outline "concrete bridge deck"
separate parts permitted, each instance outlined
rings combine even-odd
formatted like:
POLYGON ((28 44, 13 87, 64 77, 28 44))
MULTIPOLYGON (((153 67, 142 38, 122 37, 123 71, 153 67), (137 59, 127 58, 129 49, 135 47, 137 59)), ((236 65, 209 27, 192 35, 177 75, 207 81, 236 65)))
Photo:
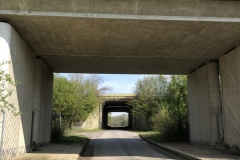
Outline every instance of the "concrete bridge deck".
POLYGON ((234 36, 240 34, 239 26, 240 18, 240 2, 234 1, 182 0, 159 0, 155 1, 143 0, 120 1, 76 0, 70 0, 33 1, 25 0, 16 2, 3 0, 0 0, 0 21, 7 22, 13 26, 34 52, 38 58, 41 58, 49 67, 54 72, 106 73, 125 73, 158 74, 188 74, 206 63, 213 60, 218 60, 220 56, 235 48, 239 44, 240 40, 239 36, 234 36))

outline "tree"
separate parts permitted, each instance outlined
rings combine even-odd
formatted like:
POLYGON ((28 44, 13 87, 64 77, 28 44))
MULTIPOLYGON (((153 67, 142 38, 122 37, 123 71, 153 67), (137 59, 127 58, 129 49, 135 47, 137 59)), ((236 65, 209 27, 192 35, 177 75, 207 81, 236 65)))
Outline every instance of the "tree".
POLYGON ((5 65, 7 65, 11 62, 3 61, 4 62, 0 63, 0 112, 9 111, 14 115, 16 116, 16 115, 20 114, 14 106, 13 104, 8 101, 8 99, 12 94, 14 90, 14 88, 19 82, 13 80, 11 76, 3 69, 5 65))
POLYGON ((170 129, 174 131, 172 131, 172 135, 174 139, 182 140, 185 138, 187 121, 187 107, 188 109, 187 100, 187 81, 186 76, 177 76, 175 75, 170 77, 171 80, 170 81, 167 88, 167 91, 164 97, 165 99, 165 107, 168 115, 172 122, 172 126, 176 126, 174 127, 176 128, 170 129))
POLYGON ((108 118, 108 124, 112 127, 123 127, 128 126, 128 114, 126 113, 121 113, 123 114, 112 116, 110 113, 110 116, 108 118), (109 118, 111 119, 109 122, 109 118))
POLYGON ((107 86, 103 87, 100 87, 103 81, 103 80, 100 76, 96 75, 73 74, 69 74, 69 79, 60 75, 56 74, 54 79, 53 100, 53 111, 62 117, 63 121, 65 121, 68 125, 70 127, 75 124, 82 124, 93 110, 98 106, 101 101, 101 94, 106 91, 111 89, 107 86))
POLYGON ((187 85, 186 76, 179 76, 175 75, 171 76, 165 76, 160 75, 156 76, 151 76, 145 77, 137 82, 134 91, 136 95, 136 98, 130 101, 129 105, 133 106, 133 113, 141 114, 145 116, 147 123, 147 130, 154 129, 160 131, 162 135, 171 139, 176 139, 180 140, 184 139, 186 129, 187 119, 187 85))
POLYGON ((53 94, 53 124, 56 129, 58 129, 59 126, 61 130, 62 124, 62 117, 66 118, 64 119, 69 119, 69 116, 70 118, 73 112, 74 114, 74 108, 72 107, 74 102, 74 89, 72 83, 66 78, 59 75, 55 75, 54 79, 53 94))
POLYGON ((59 114, 61 113, 64 114, 64 110, 65 111, 73 105, 74 101, 74 89, 72 84, 67 78, 57 75, 56 74, 54 78, 53 97, 53 111, 59 114))
POLYGON ((75 123, 77 121, 83 122, 96 107, 98 106, 102 99, 101 98, 101 94, 107 91, 111 91, 111 88, 107 86, 101 87, 101 85, 103 82, 103 80, 101 76, 93 74, 83 75, 85 74, 70 74, 69 76, 74 88, 74 93, 75 97, 74 104, 73 108, 75 108, 75 115, 72 117, 76 117, 74 119, 75 123))
POLYGON ((152 118, 154 114, 158 111, 160 107, 162 107, 161 103, 163 103, 162 98, 166 91, 167 78, 161 75, 157 76, 149 76, 145 77, 141 80, 138 80, 136 84, 134 89, 134 93, 138 96, 134 99, 129 102, 129 105, 133 106, 133 113, 137 114, 141 114, 146 118, 147 124, 146 129, 148 130, 152 129, 152 118))

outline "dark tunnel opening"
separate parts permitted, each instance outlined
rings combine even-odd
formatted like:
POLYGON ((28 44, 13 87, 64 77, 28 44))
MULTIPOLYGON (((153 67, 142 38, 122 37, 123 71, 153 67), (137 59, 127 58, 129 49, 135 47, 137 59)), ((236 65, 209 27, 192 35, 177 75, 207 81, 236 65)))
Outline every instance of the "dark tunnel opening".
POLYGON ((107 100, 109 101, 105 101, 102 108, 102 128, 105 129, 132 129, 133 125, 132 107, 127 104, 128 100, 107 100), (112 112, 124 112, 128 114, 128 125, 126 126, 110 126, 108 122, 108 114, 112 112))

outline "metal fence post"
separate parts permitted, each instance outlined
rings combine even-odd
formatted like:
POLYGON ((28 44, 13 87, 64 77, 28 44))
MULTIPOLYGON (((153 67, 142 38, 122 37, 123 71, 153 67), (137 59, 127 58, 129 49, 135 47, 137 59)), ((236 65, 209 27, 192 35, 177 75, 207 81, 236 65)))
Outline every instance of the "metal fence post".
POLYGON ((6 113, 4 110, 3 115, 2 128, 1 140, 1 144, 0 155, 0 160, 2 160, 3 155, 3 151, 4 137, 4 129, 5 123, 6 113))

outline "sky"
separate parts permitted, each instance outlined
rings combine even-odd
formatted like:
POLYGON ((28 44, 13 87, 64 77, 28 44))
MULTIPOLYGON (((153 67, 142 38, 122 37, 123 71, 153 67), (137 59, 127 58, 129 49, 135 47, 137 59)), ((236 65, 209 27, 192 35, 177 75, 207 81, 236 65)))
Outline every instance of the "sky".
MULTIPOLYGON (((103 86, 107 86, 112 88, 112 91, 106 93, 113 93, 111 94, 120 93, 134 93, 132 92, 136 82, 137 82, 138 79, 142 79, 145 75, 146 76, 148 75, 134 74, 99 74, 103 79, 104 81, 102 85, 103 86)), ((68 74, 66 73, 62 74, 60 74, 66 77, 68 77, 68 74)))
POLYGON ((107 86, 112 87, 112 91, 107 93, 132 93, 134 87, 138 79, 142 79, 142 78, 147 75, 140 75, 120 74, 101 74, 104 80, 104 82, 102 86, 107 86))

